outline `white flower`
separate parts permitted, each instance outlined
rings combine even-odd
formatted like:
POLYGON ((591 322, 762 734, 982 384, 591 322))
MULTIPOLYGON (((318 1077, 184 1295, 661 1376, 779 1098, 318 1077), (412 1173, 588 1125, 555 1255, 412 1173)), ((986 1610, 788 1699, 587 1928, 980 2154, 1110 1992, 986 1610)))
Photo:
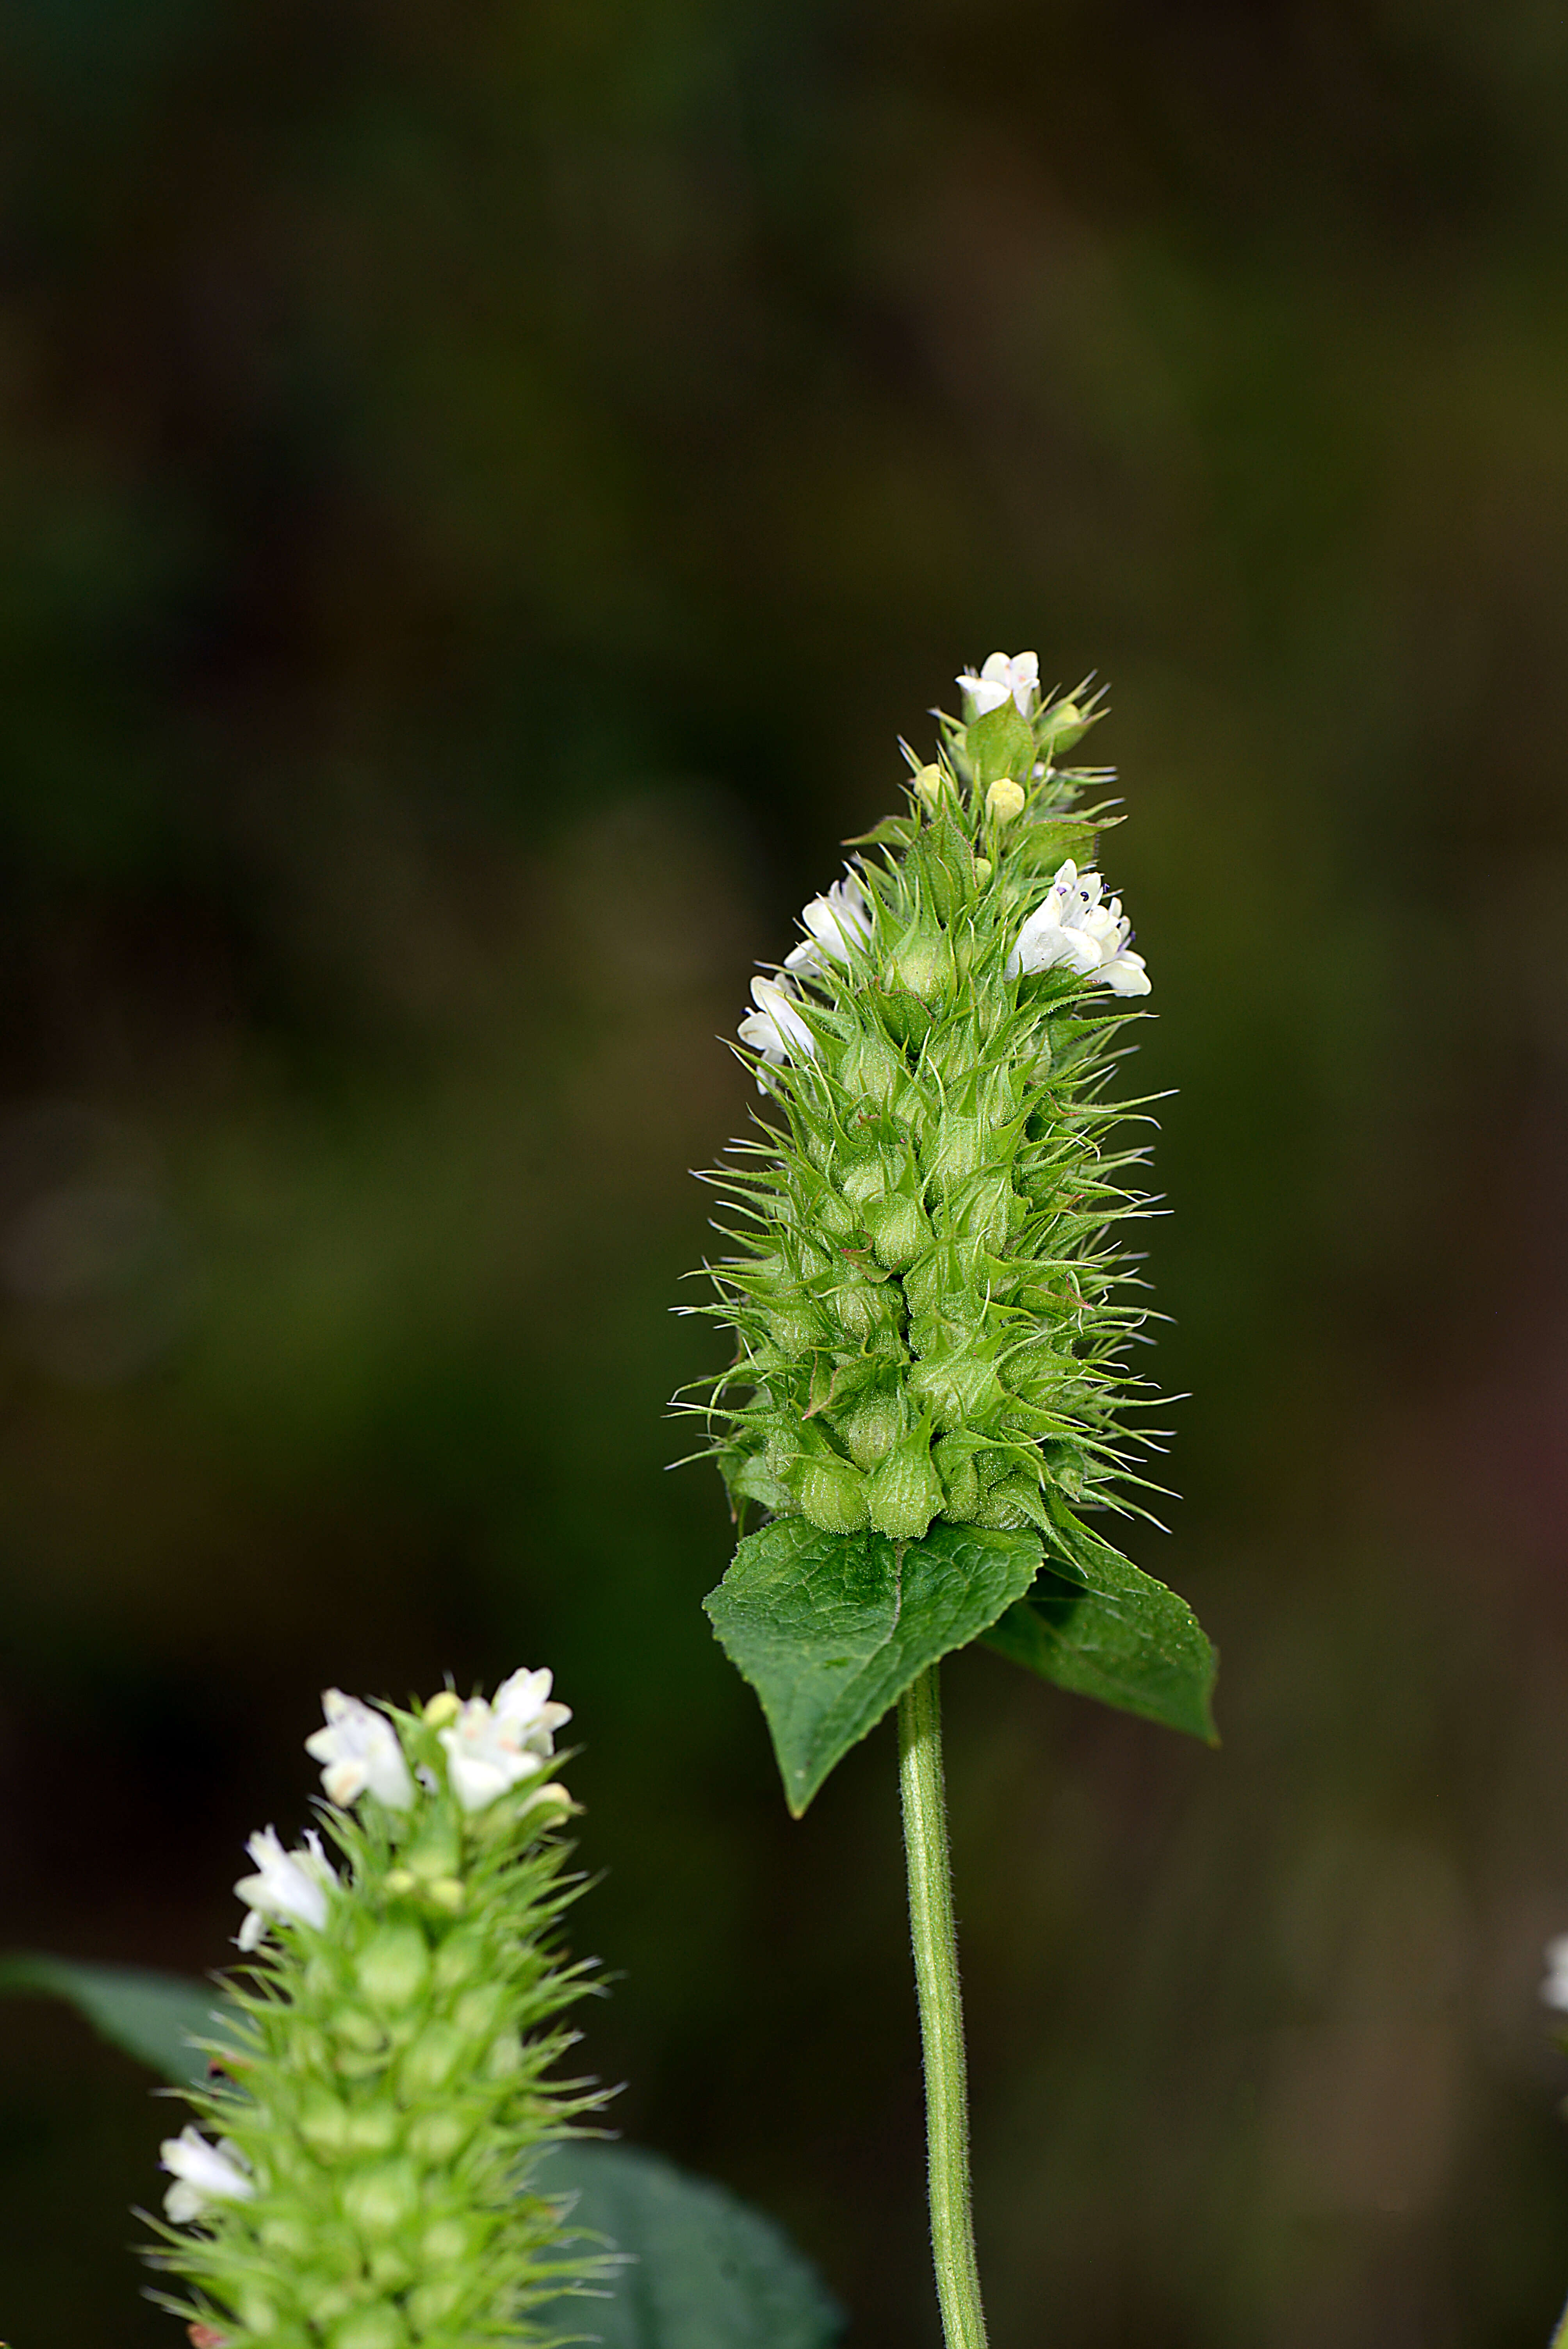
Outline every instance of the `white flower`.
POLYGON ((856 946, 870 944, 874 934, 872 915, 854 874, 846 870, 845 879, 833 883, 826 895, 816 897, 804 907, 799 920, 809 936, 786 957, 786 970, 811 974, 824 969, 824 956, 839 961, 847 960, 856 946))
POLYGON ((767 1062, 782 1063, 798 1055, 815 1057, 816 1041, 810 1029, 794 1006, 798 999, 790 981, 760 976, 751 981, 751 994, 757 1009, 743 1019, 738 1030, 741 1040, 760 1054, 767 1062))
POLYGON ((246 1847, 259 1872, 238 1880, 233 1890, 250 1909, 236 1940, 239 1948, 246 1952, 257 1947, 271 1918, 304 1922, 318 1930, 325 1924, 328 1911, 327 1890, 336 1889, 337 1879, 324 1855, 318 1835, 307 1830, 304 1847, 286 1854, 271 1826, 248 1838, 246 1847))
POLYGON ((493 1706, 480 1697, 466 1702, 453 1724, 438 1733, 448 1756, 450 1782, 463 1810, 473 1812, 485 1808, 525 1778, 538 1774, 553 1755, 553 1731, 572 1717, 570 1709, 550 1699, 552 1677, 549 1671, 518 1671, 498 1691, 493 1706))
POLYGON ((1122 996, 1146 995, 1151 990, 1143 958, 1130 950, 1130 926, 1116 897, 1104 902, 1102 876, 1093 871, 1080 874, 1070 858, 1058 868, 1046 898, 1024 924, 1006 968, 1008 978, 1063 965, 1122 996))
POLYGON ((1021 717, 1030 718, 1038 694, 1038 662, 1037 654, 1027 650, 1010 657, 997 651, 986 658, 978 676, 968 670, 955 680, 973 703, 973 715, 979 718, 1000 707, 1011 697, 1021 717))
POLYGON ((1544 1957, 1549 1971, 1539 1994, 1543 2002, 1558 2011, 1568 2011, 1568 1933, 1554 1938, 1546 1944, 1544 1957))
POLYGON ((393 1810, 407 1810, 415 1801, 415 1788, 395 1730, 387 1717, 364 1702, 331 1688, 323 1693, 322 1703, 327 1725, 305 1740, 306 1752, 324 1765, 321 1781, 329 1801, 340 1807, 348 1807, 366 1790, 393 1810))
POLYGON ((166 2193, 164 2206, 170 2222, 182 2226, 201 2216, 211 2200, 249 2200, 256 2191, 242 2153, 227 2138, 215 2146, 203 2137, 193 2125, 187 2125, 178 2137, 163 2141, 160 2147, 160 2167, 172 2174, 176 2181, 166 2193))

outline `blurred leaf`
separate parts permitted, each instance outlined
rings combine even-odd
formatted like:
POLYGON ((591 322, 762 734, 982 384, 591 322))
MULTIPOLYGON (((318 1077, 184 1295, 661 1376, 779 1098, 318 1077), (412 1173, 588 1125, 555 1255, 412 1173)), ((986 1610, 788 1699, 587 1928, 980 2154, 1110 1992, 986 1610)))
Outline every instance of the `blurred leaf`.
POLYGON ((1065 1553, 1060 1560, 1045 1565, 1031 1589, 985 1632, 986 1643, 1059 1686, 1217 1744, 1210 1702, 1217 1667, 1216 1653, 1185 1601, 1063 1512, 1049 1537, 1065 1553), (1084 1575, 1087 1588, 1070 1579, 1067 1569, 1084 1575))
POLYGON ((1041 1545, 1035 1534, 1000 1533, 971 1526, 937 1526, 922 1541, 903 1545, 877 1533, 820 1533, 799 1516, 778 1520, 741 1541, 723 1582, 704 1603, 725 1652, 758 1692, 769 1726, 790 1812, 799 1817, 842 1754, 870 1731, 926 1666, 976 1638, 1029 1588, 1041 1560, 1041 1545))
POLYGON ((215 1986, 160 1971, 120 1965, 79 1963, 43 1955, 26 1954, 0 1958, 0 1993, 48 1995, 62 1999, 75 2007, 102 2037, 178 2085, 206 2080, 207 2057, 188 2044, 191 2037, 211 2039, 221 2020, 223 2003, 215 1986))
POLYGON ((542 2323, 598 2339, 605 2349, 825 2349, 841 2335, 844 2319, 813 2270, 779 2227, 716 2184, 689 2176, 656 2156, 624 2146, 577 2140, 554 2149, 541 2184, 552 2194, 568 2189, 577 2196, 574 2220, 631 2256, 607 2300, 566 2298, 540 2313, 542 2323))

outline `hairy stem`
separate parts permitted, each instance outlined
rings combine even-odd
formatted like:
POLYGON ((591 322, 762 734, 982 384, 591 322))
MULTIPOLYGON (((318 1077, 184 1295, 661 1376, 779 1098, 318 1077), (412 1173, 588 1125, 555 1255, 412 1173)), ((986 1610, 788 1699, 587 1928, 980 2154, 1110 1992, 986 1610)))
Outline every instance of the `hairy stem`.
POLYGON ((925 2071, 931 2226, 936 2280, 947 2349, 984 2349, 986 2341, 971 2216, 965 2060, 946 1828, 941 1738, 939 1667, 934 1663, 903 1692, 898 1707, 901 1784, 912 1930, 925 2071))

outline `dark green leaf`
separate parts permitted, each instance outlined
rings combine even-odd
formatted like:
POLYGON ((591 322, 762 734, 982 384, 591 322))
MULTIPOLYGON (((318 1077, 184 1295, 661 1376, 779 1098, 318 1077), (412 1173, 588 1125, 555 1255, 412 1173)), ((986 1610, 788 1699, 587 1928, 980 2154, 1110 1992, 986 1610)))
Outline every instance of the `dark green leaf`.
POLYGON ((938 1525, 922 1541, 901 1545, 880 1534, 822 1534, 799 1516, 781 1518, 742 1540, 721 1586, 704 1602, 725 1652, 758 1692, 770 1730, 789 1808, 799 1817, 841 1755, 872 1728, 909 1684, 933 1661, 975 1639, 1028 1588, 1042 1557, 1037 1536, 938 1525))
POLYGON ((985 1634, 988 1644, 1057 1685, 1217 1744, 1211 1709, 1217 1655, 1188 1607, 1175 1593, 1130 1563, 1107 1543, 1064 1514, 1047 1538, 1062 1555, 1046 1565, 1027 1596, 1010 1608, 985 1634), (1082 1574, 1088 1588, 1068 1578, 1082 1574))
POLYGON ((598 2340, 605 2349, 828 2349, 841 2333, 843 2319, 813 2270, 776 2225, 715 2184, 691 2177, 655 2156, 628 2147, 588 2141, 568 2143, 552 2151, 536 2180, 545 2193, 575 2193, 574 2221, 631 2256, 604 2298, 565 2298, 538 2313, 543 2327, 598 2340))
POLYGON ((1104 820, 1058 817, 1027 825, 1012 843, 1014 868, 1044 875, 1055 874, 1064 860, 1070 857, 1082 869, 1088 869, 1096 861, 1098 834, 1108 826, 1104 820))
POLYGON ((188 2044, 190 2037, 222 2037, 222 1996, 216 1986, 159 1971, 121 1965, 79 1963, 43 1955, 13 1955, 0 1959, 0 1992, 54 1996, 74 2005, 101 2036, 178 2085, 205 2079, 208 2057, 188 2044))

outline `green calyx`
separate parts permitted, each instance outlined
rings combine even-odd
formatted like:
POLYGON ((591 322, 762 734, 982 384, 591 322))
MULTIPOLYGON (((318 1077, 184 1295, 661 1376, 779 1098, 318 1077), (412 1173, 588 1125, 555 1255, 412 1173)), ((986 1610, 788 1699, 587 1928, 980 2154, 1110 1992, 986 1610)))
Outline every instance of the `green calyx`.
POLYGON ((1148 989, 1117 905, 1100 912, 1094 843, 1109 818, 1078 802, 1104 771, 1058 771, 1052 757, 1099 715, 1079 695, 1022 713, 1012 698, 965 725, 944 719, 941 757, 913 776, 906 811, 868 834, 849 880, 802 916, 812 941, 756 998, 785 1009, 749 1016, 741 1034, 776 1112, 712 1180, 730 1206, 734 1252, 709 1268, 718 1301, 704 1308, 735 1330, 735 1361, 695 1396, 738 1518, 751 1504, 831 1533, 919 1540, 935 1522, 1006 1531, 1048 1526, 1053 1508, 1124 1495, 1130 1477, 1124 1415, 1149 1393, 1125 1369, 1124 1352, 1140 1322, 1119 1228, 1146 1204, 1129 1181, 1144 1153, 1116 1145, 1116 1127, 1140 1108, 1102 1098, 1131 996, 1148 989), (1051 929, 1039 954, 1019 956, 1021 935, 1059 884, 1062 902, 1087 877, 1081 931, 1051 929), (1099 925, 1105 961, 1084 941, 1099 925))
MULTIPOLYGON (((606 2269, 533 2174, 540 2158, 603 2101, 597 2092, 552 2076, 572 2037, 561 2017, 589 1984, 562 1951, 560 1920, 579 1889, 558 1830, 573 1806, 560 1785, 541 1786, 559 1707, 534 1702, 532 1749, 520 1757, 515 1720, 443 1694, 420 1712, 364 1707, 332 1692, 350 1741, 370 1738, 374 1772, 322 1815, 335 1866, 318 1845, 285 1857, 273 1838, 252 1838, 263 1872, 236 1889, 267 1919, 249 1961, 225 1979, 221 2039, 200 2042, 211 2059, 208 2084, 183 2092, 199 2125, 164 2146, 164 2167, 177 2177, 150 2259, 185 2287, 164 2303, 233 2349, 462 2349, 559 2339, 560 2295, 593 2287, 606 2269)), ((338 1731, 312 1741, 331 1760, 338 1731)))

